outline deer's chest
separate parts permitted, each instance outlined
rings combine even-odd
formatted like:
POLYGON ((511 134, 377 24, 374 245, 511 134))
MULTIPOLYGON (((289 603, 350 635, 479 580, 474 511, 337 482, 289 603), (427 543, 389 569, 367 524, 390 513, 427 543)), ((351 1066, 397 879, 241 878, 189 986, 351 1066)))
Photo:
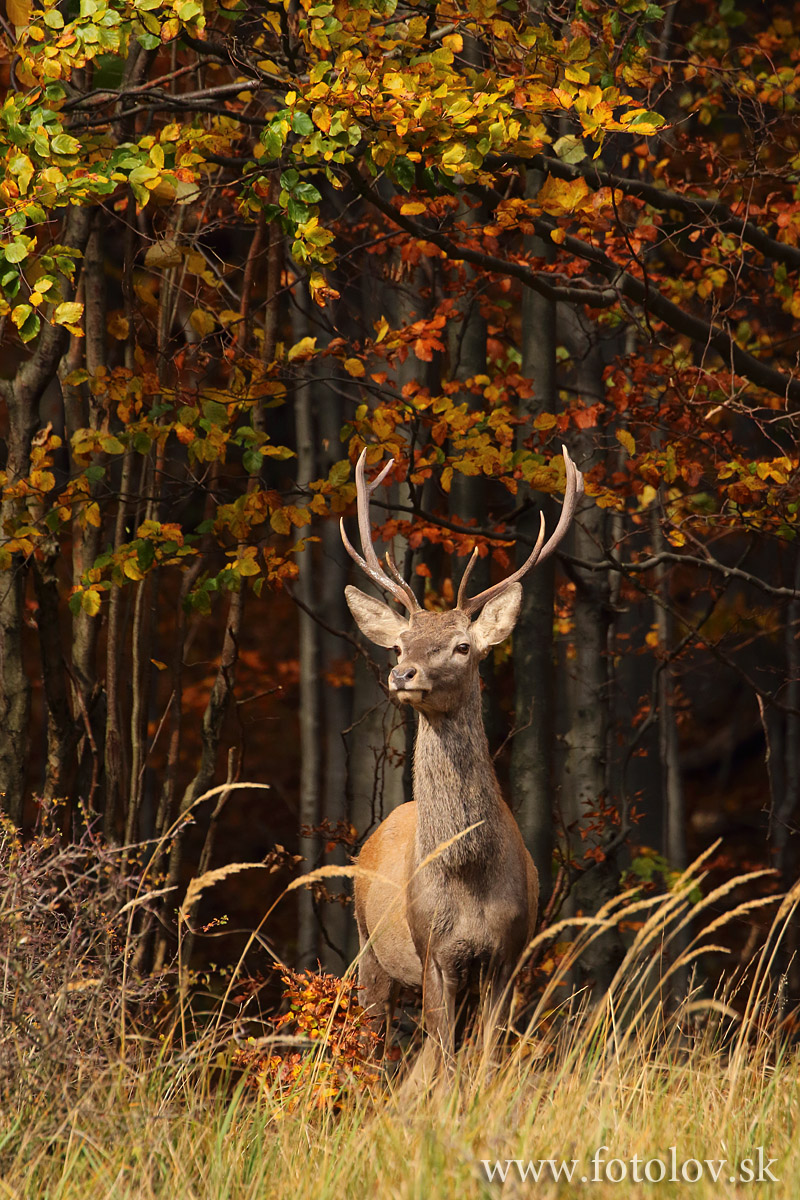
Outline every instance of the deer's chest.
POLYGON ((422 962, 430 955, 443 972, 465 986, 471 979, 499 962, 515 961, 523 949, 528 925, 527 905, 519 889, 493 888, 486 881, 448 880, 446 887, 425 886, 424 870, 410 888, 408 912, 409 925, 416 949, 422 962))

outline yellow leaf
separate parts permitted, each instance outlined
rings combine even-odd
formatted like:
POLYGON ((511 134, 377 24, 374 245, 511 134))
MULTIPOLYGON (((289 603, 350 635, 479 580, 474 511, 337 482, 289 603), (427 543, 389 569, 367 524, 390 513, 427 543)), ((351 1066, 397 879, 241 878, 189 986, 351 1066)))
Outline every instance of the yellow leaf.
POLYGON ((309 357, 316 351, 316 337, 310 337, 308 336, 303 338, 289 349, 287 356, 289 361, 293 361, 298 358, 305 357, 309 357))
POLYGON ((630 455, 634 455, 636 451, 636 445, 633 436, 625 429, 616 429, 616 436, 617 439, 630 455))
POLYGON ((95 527, 100 527, 101 523, 100 511, 97 503, 92 502, 85 508, 85 517, 87 524, 91 525, 95 527))
POLYGON ((52 490, 55 486, 55 478, 52 472, 47 470, 35 470, 31 472, 30 479, 31 486, 39 490, 46 492, 52 490))
POLYGON ((345 360, 344 365, 345 369, 350 376, 357 377, 362 377, 365 373, 365 369, 364 365, 360 359, 351 357, 345 360))
POLYGON ((29 24, 32 4, 30 0, 6 0, 6 15, 11 24, 18 28, 23 28, 29 24))
POLYGON ((235 568, 241 576, 252 576, 260 573, 260 568, 257 562, 252 558, 241 558, 234 564, 235 568))
POLYGON ((289 517, 284 509, 279 509, 271 514, 270 520, 270 524, 274 531, 285 536, 289 534, 291 529, 291 525, 289 517))
POLYGON ((190 252, 186 257, 185 262, 185 266, 188 273, 198 275, 202 275, 206 270, 208 265, 204 256, 200 253, 194 252, 190 252))
POLYGON ((167 665, 162 661, 151 658, 150 660, 152 664, 160 671, 165 670, 167 665))
POLYGON ((400 211, 402 215, 417 215, 426 212, 426 206, 424 203, 417 201, 410 201, 404 203, 401 207, 400 211))
POLYGON ((123 565, 123 572, 126 577, 134 581, 138 581, 143 580, 144 576, 139 566, 136 558, 127 558, 123 565))
POLYGON ((160 269, 177 266, 182 262, 183 252, 176 242, 171 239, 164 239, 149 247, 145 255, 145 265, 151 269, 160 269))
POLYGON ((67 325, 80 320, 84 310, 83 304, 78 302, 62 302, 55 308, 52 319, 55 324, 67 325))
POLYGON ((205 336, 213 333, 216 327, 216 322, 214 318, 210 313, 203 309, 195 308, 190 315, 189 322, 193 329, 201 336, 205 336))
POLYGON ((560 228, 557 228, 550 231, 550 237, 553 242, 557 244, 561 244, 565 241, 566 234, 564 230, 560 228))
POLYGON ((568 81, 586 85, 590 80, 590 76, 588 71, 581 67, 569 66, 565 70, 565 77, 568 81))
POLYGON ((587 199, 591 195, 591 190, 585 179, 581 177, 571 181, 559 179, 549 175, 538 192, 537 201, 543 211, 556 216, 568 215, 585 206, 587 199))
POLYGON ((108 316, 106 324, 108 333, 114 338, 121 341, 126 340, 129 332, 129 320, 118 311, 112 313, 108 316))
POLYGON ((314 107, 311 114, 312 119, 315 125, 326 134, 329 130, 331 125, 331 115, 328 106, 322 103, 318 103, 314 107))
POLYGON ((231 309, 222 309, 218 314, 218 321, 227 329, 229 326, 239 324, 243 319, 240 311, 231 309))
POLYGON ((553 428, 557 423, 557 419, 553 414, 545 412, 538 415, 533 422, 534 428, 540 431, 553 428))
POLYGON ((94 617, 100 609, 101 599, 99 591, 93 588, 82 591, 81 598, 81 609, 94 617))

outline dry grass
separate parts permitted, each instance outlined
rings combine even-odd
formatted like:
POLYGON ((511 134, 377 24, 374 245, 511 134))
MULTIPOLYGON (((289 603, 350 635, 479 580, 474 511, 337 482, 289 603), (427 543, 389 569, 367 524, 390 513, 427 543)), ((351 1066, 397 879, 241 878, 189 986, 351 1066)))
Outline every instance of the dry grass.
MULTIPOLYGON (((676 1011, 667 1011, 665 983, 688 972, 718 942, 723 925, 752 910, 755 900, 735 903, 735 883, 693 900, 702 881, 702 861, 693 865, 669 896, 634 902, 623 897, 570 933, 574 937, 566 972, 594 938, 619 919, 641 921, 624 963, 602 1005, 564 1012, 564 989, 554 977, 537 1003, 527 1035, 486 1061, 466 1046, 458 1060, 455 1077, 414 1096, 400 1081, 352 1090, 338 1108, 318 1107, 313 1068, 298 1085, 292 1099, 255 1090, 230 1067, 231 1044, 221 1028, 189 1044, 181 1043, 179 1020, 159 1046, 137 1036, 128 1011, 123 1051, 121 988, 143 987, 124 963, 125 947, 92 930, 100 876, 93 876, 83 905, 74 903, 54 936, 34 887, 57 887, 67 864, 2 862, 6 899, 0 909, 4 981, 0 1013, 0 1195, 85 1200, 87 1198, 564 1196, 644 1194, 682 1197, 751 1195, 753 1183, 739 1177, 770 1162, 779 1184, 764 1181, 777 1197, 800 1195, 800 1153, 794 1148, 800 1099, 796 1052, 777 1036, 781 1027, 772 986, 778 949, 788 922, 794 919, 798 894, 775 906, 774 924, 745 981, 733 981, 718 997, 703 995, 698 989, 676 1011), (551 1160, 573 1171, 572 1185, 545 1163, 537 1183, 510 1164, 505 1182, 489 1182, 482 1162, 551 1160), (26 903, 40 914, 41 959, 19 947, 26 903), (665 1164, 666 1179, 639 1185, 647 1162, 652 1176, 665 1164)), ((106 930, 119 879, 108 862, 101 873, 106 930)))

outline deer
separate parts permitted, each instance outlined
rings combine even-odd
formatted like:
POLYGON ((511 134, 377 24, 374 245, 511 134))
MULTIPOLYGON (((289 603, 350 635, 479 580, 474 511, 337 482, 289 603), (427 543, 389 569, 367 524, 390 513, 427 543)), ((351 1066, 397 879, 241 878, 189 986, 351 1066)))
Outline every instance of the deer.
POLYGON ((510 1007, 510 988, 519 962, 536 929, 539 891, 538 873, 512 812, 502 796, 482 718, 479 662, 510 635, 519 616, 522 594, 520 579, 554 552, 571 525, 584 478, 562 446, 567 486, 558 525, 546 543, 544 513, 533 551, 512 575, 468 598, 468 581, 478 553, 476 546, 463 574, 454 608, 444 612, 424 610, 387 551, 385 571, 373 547, 369 511, 371 496, 394 465, 390 459, 371 483, 365 482, 366 446, 355 465, 357 513, 362 554, 350 544, 342 518, 340 527, 344 548, 365 575, 406 610, 404 614, 350 584, 345 589, 346 602, 361 632, 375 645, 396 651, 397 663, 389 672, 388 691, 396 703, 413 707, 418 719, 413 762, 413 800, 395 807, 366 840, 356 862, 354 902, 359 941, 358 974, 361 999, 382 1051, 401 988, 422 994, 423 1052, 431 1070, 437 1062, 453 1063, 457 1006, 461 996, 478 986, 485 998, 484 1027, 491 1032, 500 1027, 510 1007))

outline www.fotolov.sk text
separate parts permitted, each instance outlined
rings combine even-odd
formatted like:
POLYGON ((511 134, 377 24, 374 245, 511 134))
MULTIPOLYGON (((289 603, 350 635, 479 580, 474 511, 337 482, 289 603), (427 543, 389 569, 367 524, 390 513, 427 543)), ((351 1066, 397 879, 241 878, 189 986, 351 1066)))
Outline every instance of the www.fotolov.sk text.
POLYGON ((539 1159, 526 1161, 522 1159, 480 1160, 489 1182, 502 1184, 516 1180, 535 1183, 549 1181, 575 1183, 637 1183, 682 1182, 693 1184, 705 1179, 735 1183, 780 1182, 772 1169, 779 1160, 767 1156, 763 1147, 755 1147, 751 1157, 734 1162, 724 1158, 699 1159, 679 1156, 677 1146, 671 1146, 666 1155, 647 1158, 633 1154, 630 1158, 609 1157, 609 1146, 599 1146, 587 1164, 581 1164, 580 1160, 539 1159))

